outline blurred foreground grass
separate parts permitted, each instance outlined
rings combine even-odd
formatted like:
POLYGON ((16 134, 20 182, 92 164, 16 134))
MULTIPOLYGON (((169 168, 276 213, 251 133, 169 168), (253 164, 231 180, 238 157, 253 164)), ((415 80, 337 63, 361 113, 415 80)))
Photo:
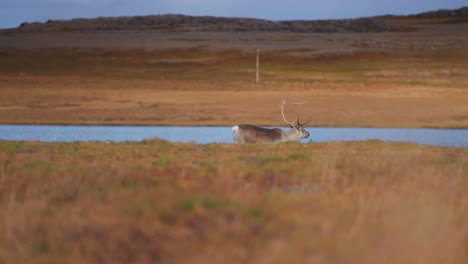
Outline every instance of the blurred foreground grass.
POLYGON ((0 142, 0 263, 283 263, 467 263, 468 259, 468 181, 468 149, 430 147, 404 143, 386 143, 378 141, 338 143, 258 145, 238 145, 179 143, 152 140, 143 142, 113 143, 68 143, 0 142))

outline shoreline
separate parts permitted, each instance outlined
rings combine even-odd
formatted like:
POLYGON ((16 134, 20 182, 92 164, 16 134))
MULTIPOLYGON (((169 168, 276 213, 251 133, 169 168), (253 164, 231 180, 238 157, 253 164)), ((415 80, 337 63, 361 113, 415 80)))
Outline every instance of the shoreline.
MULTIPOLYGON (((111 127, 231 127, 237 124, 229 125, 216 124, 202 125, 194 125, 188 124, 184 125, 176 124, 178 125, 166 124, 141 124, 135 123, 135 124, 103 123, 92 123, 94 124, 86 123, 0 123, 0 126, 65 126, 90 127, 94 126, 111 127)), ((345 128, 368 129, 423 129, 446 130, 468 130, 468 127, 397 127, 399 126, 391 127, 378 127, 368 126, 364 127, 360 126, 312 126, 306 125, 305 128, 345 128)), ((273 127, 286 128, 287 125, 282 126, 270 125, 257 125, 263 127, 273 127)))

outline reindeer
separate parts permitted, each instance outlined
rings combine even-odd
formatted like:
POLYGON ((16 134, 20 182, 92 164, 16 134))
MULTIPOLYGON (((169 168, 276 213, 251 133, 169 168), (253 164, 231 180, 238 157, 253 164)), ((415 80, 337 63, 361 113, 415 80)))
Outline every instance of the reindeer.
MULTIPOLYGON (((272 128, 272 129, 260 127, 248 124, 242 124, 234 126, 232 128, 234 140, 235 143, 248 143, 263 142, 276 143, 290 141, 299 141, 304 138, 307 138, 311 135, 302 127, 310 121, 310 117, 306 123, 301 123, 299 119, 300 111, 296 118, 293 122, 289 122, 286 118, 284 112, 284 105, 287 101, 283 99, 280 105, 281 113, 284 121, 289 125, 291 129, 287 131, 277 128, 272 128)), ((293 103, 300 105, 301 111, 304 103, 304 101, 299 103, 293 103)))

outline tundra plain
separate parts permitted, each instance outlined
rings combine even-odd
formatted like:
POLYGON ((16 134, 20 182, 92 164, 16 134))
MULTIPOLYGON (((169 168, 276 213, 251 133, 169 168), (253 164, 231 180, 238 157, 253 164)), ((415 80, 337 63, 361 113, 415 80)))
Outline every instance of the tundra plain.
POLYGON ((187 32, 135 31, 104 31, 38 32, 4 31, 0 38, 0 122, 5 123, 181 125, 229 125, 239 123, 255 123, 261 125, 282 125, 277 106, 282 98, 306 101, 305 109, 312 117, 311 126, 384 127, 468 127, 468 95, 467 88, 468 50, 467 21, 457 19, 447 20, 420 18, 391 18, 392 23, 400 26, 401 31, 372 33, 301 33, 279 32, 187 32), (255 50, 260 48, 260 84, 255 84, 255 50))
MULTIPOLYGON (((468 154, 466 148, 430 147, 407 143, 359 142, 260 144, 248 145, 173 143, 155 139, 141 142, 108 143, 104 142, 57 143, 0 141, 0 263, 359 263, 468 263, 468 154)), ((304 112, 311 115, 310 126, 419 127, 468 128, 468 22, 465 18, 387 17, 401 27, 399 31, 372 33, 211 32, 165 32, 146 30, 25 32, 18 30, 0 31, 0 123, 28 124, 227 125, 250 123, 261 125, 283 125, 278 106, 281 98, 306 101, 304 112), (261 83, 255 84, 255 51, 258 47, 261 52, 261 83)))

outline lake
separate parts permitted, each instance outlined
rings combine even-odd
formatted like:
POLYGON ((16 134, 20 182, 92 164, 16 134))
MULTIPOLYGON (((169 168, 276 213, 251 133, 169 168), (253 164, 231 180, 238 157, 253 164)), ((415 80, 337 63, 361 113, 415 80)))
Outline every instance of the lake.
MULTIPOLYGON (((110 141, 114 142, 131 141, 138 141, 156 138, 177 142, 195 142, 203 144, 212 143, 233 143, 231 127, 198 127, 148 126, 72 126, 50 125, 0 125, 0 140, 33 141, 58 142, 91 141, 110 141)), ((322 127, 305 128, 310 132, 311 137, 302 141, 303 143, 314 142, 345 141, 356 141, 376 139, 386 141, 411 142, 421 144, 439 146, 468 147, 468 129, 419 129, 397 128, 344 128, 322 127)))

